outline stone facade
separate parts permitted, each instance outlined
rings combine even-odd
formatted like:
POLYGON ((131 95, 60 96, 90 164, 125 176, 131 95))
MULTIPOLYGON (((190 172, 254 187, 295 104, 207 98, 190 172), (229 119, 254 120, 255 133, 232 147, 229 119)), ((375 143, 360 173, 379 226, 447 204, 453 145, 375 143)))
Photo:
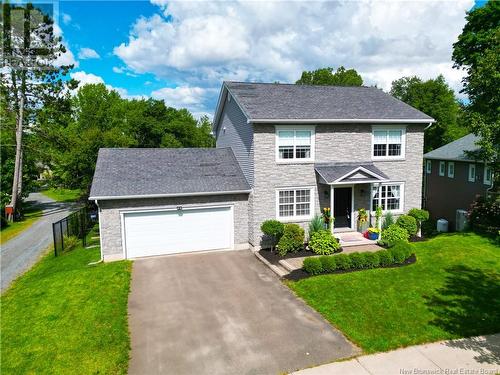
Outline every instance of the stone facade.
POLYGON ((127 199, 100 201, 99 205, 101 248, 102 253, 105 260, 114 260, 123 258, 121 223, 121 211, 132 209, 143 209, 174 208, 179 205, 187 207, 192 206, 209 206, 215 204, 227 204, 233 206, 234 214, 234 238, 235 248, 247 247, 249 235, 248 231, 249 227, 248 216, 248 194, 239 194, 235 195, 216 195, 184 197, 159 198, 143 199, 127 199))

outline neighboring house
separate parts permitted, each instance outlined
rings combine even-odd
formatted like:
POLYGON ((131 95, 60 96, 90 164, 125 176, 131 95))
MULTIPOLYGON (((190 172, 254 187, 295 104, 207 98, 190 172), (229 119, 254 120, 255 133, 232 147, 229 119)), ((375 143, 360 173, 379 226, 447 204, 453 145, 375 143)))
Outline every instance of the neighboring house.
POLYGON ((227 248, 261 247, 263 238, 259 225, 268 219, 297 223, 306 229, 313 216, 330 207, 335 219, 335 231, 356 231, 356 210, 366 208, 372 215, 377 205, 398 215, 422 204, 423 129, 435 121, 430 117, 374 87, 348 87, 224 82, 214 117, 213 130, 217 140, 217 149, 106 149, 100 151, 90 196, 100 207, 101 249, 104 259, 128 258, 191 251, 227 248))
POLYGON ((492 187, 493 180, 492 169, 482 161, 475 160, 466 152, 473 152, 479 149, 476 143, 478 139, 474 134, 470 134, 423 155, 425 162, 425 168, 423 206, 430 212, 431 219, 448 219, 450 229, 455 229, 457 209, 467 210, 478 195, 485 196, 488 189, 492 187))

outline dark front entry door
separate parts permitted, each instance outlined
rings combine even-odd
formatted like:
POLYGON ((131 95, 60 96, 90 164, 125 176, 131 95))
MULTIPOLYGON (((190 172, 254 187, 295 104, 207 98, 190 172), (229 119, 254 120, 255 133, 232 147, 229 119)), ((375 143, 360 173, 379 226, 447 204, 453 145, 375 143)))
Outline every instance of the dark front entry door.
POLYGON ((346 187, 344 188, 334 188, 334 206, 333 215, 335 218, 334 226, 337 228, 350 228, 351 226, 352 197, 352 187, 346 187))

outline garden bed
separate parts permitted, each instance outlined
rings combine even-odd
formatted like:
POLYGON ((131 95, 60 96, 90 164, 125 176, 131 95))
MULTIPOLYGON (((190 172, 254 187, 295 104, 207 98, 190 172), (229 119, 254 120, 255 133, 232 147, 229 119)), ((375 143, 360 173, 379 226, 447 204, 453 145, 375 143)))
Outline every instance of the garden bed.
MULTIPOLYGON (((272 253, 270 249, 261 249, 258 253, 270 263, 274 265, 278 265, 280 260, 287 259, 295 258, 299 258, 313 256, 319 256, 310 250, 306 250, 304 246, 304 249, 298 252, 288 253, 284 256, 279 255, 275 249, 272 253)), ((344 249, 340 248, 340 250, 334 254, 341 253, 344 249)))

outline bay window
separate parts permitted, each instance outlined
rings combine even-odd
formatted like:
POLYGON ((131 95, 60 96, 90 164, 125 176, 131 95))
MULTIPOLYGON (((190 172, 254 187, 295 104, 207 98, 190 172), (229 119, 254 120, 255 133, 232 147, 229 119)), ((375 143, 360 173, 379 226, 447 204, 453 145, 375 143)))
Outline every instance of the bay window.
POLYGON ((402 211, 403 209, 402 197, 403 197, 403 183, 390 183, 392 184, 372 185, 372 206, 371 210, 375 211, 378 206, 382 207, 382 211, 402 211))
POLYGON ((286 220, 287 219, 293 220, 294 219, 307 219, 311 217, 313 212, 313 192, 312 188, 291 188, 289 189, 283 189, 277 190, 277 218, 286 220))
POLYGON ((404 158, 405 136, 405 128, 392 128, 374 126, 372 133, 372 159, 399 159, 404 158))
POLYGON ((277 145, 276 161, 286 162, 287 161, 293 162, 302 161, 312 161, 314 158, 314 130, 310 128, 284 128, 278 127, 276 133, 277 145))

